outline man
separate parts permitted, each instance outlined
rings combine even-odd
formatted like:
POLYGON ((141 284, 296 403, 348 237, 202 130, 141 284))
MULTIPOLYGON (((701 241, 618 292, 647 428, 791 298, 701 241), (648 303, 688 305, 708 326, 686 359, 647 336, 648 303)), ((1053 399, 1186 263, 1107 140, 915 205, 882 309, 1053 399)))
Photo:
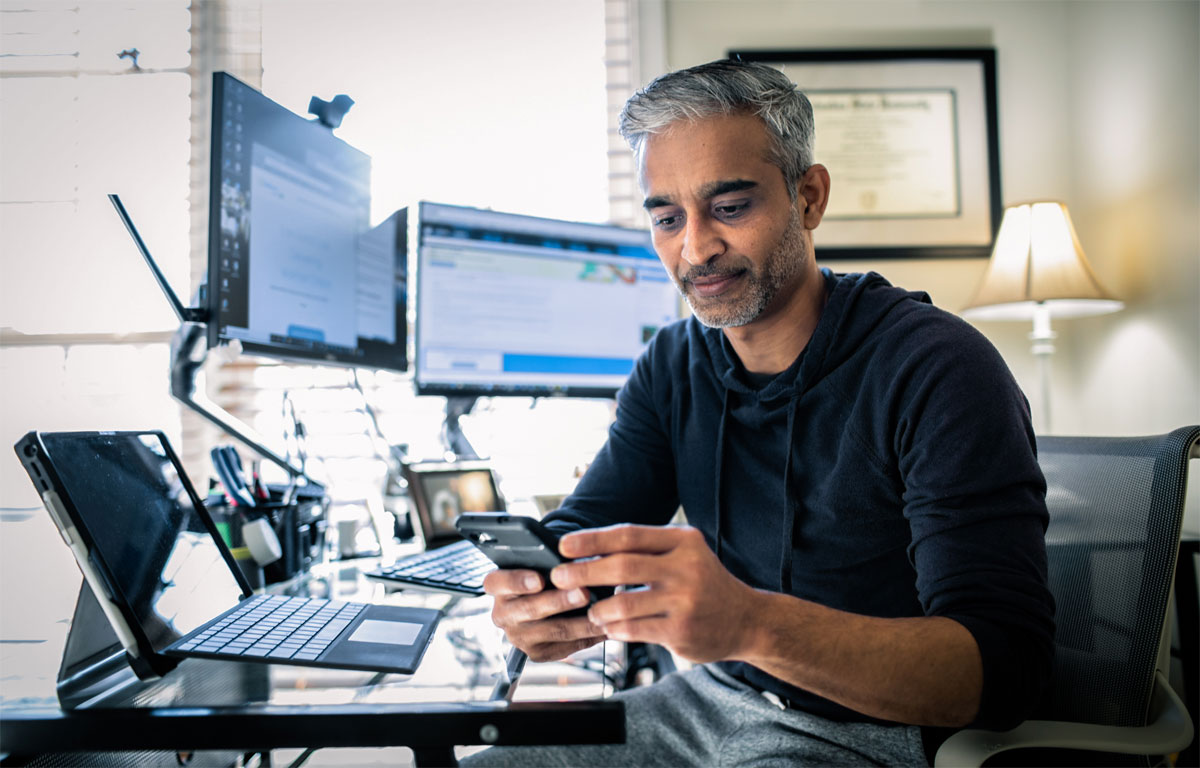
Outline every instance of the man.
POLYGON ((1026 401, 994 348, 967 324, 875 275, 837 275, 816 267, 812 239, 830 198, 830 174, 811 159, 812 113, 808 101, 783 74, 765 65, 722 60, 662 76, 628 101, 620 125, 634 152, 656 251, 695 315, 660 331, 622 390, 608 440, 564 507, 546 518, 563 531, 561 553, 584 561, 557 567, 548 586, 531 571, 497 571, 484 584, 496 600, 492 619, 534 660, 558 659, 607 638, 660 644, 699 666, 621 695, 627 707, 627 745, 497 749, 478 755, 483 764, 738 764, 752 762, 925 764, 921 727, 1009 727, 1028 715, 1050 670, 1053 602, 1045 586, 1045 484, 1036 461, 1026 401), (586 603, 588 587, 644 584, 593 604, 585 616, 561 619, 554 614, 586 603), (664 526, 681 504, 691 527, 664 526))

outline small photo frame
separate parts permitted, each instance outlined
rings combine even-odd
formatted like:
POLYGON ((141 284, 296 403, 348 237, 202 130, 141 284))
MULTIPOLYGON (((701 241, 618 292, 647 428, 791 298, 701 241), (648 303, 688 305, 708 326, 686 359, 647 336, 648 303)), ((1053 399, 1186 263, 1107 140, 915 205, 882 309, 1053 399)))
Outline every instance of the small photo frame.
POLYGON ((864 50, 844 49, 729 51, 729 57, 762 62, 779 68, 810 98, 815 113, 814 161, 829 168, 831 183, 829 206, 815 236, 817 260, 843 259, 988 257, 1001 215, 995 67, 995 49, 864 50))

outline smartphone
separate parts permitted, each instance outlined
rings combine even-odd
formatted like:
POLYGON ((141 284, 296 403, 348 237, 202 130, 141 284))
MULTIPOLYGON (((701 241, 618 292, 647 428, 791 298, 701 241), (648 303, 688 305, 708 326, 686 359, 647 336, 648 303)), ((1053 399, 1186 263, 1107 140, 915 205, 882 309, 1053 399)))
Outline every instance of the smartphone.
POLYGON ((534 518, 498 512, 468 513, 460 514, 454 523, 458 531, 501 568, 533 569, 547 575, 553 567, 567 561, 558 553, 558 535, 546 528, 534 518))
MULTIPOLYGON (((462 513, 455 522, 456 529, 502 569, 530 569, 545 575, 549 586, 548 576, 550 569, 569 560, 560 555, 558 549, 559 534, 546 528, 535 518, 496 512, 462 513)), ((613 595, 613 587, 588 587, 592 602, 613 595)), ((584 613, 586 609, 577 609, 564 615, 575 615, 584 613)))

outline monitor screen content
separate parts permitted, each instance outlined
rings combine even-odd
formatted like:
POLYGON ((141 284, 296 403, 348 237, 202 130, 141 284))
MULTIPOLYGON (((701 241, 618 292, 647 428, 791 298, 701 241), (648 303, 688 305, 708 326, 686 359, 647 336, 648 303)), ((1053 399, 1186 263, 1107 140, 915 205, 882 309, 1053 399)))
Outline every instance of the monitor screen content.
POLYGON ((613 226, 554 220, 422 201, 414 226, 418 231, 415 336, 415 380, 418 393, 455 396, 505 395, 611 397, 632 371, 634 362, 659 328, 679 318, 678 294, 654 252, 647 231, 613 226))
POLYGON ((211 154, 209 261, 209 346, 239 340, 245 352, 300 361, 407 371, 407 215, 402 210, 374 228, 370 227, 370 157, 335 137, 329 128, 294 113, 226 73, 214 73, 211 154))

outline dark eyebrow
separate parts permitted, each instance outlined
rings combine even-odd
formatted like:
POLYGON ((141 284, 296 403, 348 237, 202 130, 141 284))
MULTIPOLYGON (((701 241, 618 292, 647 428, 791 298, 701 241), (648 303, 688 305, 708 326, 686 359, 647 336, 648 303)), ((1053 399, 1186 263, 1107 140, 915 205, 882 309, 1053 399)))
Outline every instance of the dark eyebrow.
MULTIPOLYGON (((701 189, 701 197, 707 200, 720 195, 752 189, 758 186, 757 182, 739 179, 713 182, 706 185, 701 189)), ((645 199, 643 206, 647 211, 654 208, 668 206, 673 204, 669 198, 664 196, 654 196, 645 199)))
POLYGON ((710 199, 720 195, 752 189, 757 187, 757 182, 737 179, 739 180, 719 181, 713 182, 701 188, 701 195, 703 199, 710 199))

